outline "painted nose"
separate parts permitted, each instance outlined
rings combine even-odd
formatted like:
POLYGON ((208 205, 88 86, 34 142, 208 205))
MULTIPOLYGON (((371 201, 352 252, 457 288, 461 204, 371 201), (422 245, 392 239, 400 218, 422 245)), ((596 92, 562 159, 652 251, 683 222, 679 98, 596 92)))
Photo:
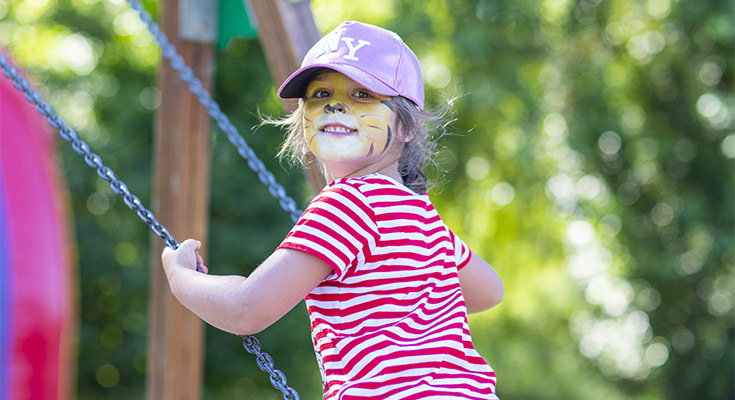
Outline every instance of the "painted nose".
POLYGON ((333 105, 328 104, 324 106, 324 111, 328 113, 346 113, 346 110, 347 111, 345 106, 339 103, 337 103, 333 105))

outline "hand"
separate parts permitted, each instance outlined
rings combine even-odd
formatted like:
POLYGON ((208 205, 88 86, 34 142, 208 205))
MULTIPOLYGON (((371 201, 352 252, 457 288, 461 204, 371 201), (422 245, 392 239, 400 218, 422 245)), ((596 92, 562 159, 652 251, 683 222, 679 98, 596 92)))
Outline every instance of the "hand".
POLYGON ((168 278, 179 268, 194 270, 197 270, 198 265, 201 271, 206 274, 208 271, 207 267, 203 265, 203 259, 200 255, 198 250, 201 248, 201 242, 192 239, 188 239, 181 243, 177 250, 174 250, 168 247, 165 248, 162 254, 162 259, 164 270, 168 278))

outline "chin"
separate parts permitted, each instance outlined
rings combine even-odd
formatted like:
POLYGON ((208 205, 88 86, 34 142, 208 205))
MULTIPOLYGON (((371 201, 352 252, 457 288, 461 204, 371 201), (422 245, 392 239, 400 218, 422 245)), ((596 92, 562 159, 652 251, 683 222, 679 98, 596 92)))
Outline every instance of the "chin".
POLYGON ((351 154, 337 153, 333 154, 327 153, 317 154, 318 158, 324 161, 328 162, 343 163, 356 162, 364 159, 363 155, 357 154, 351 154))

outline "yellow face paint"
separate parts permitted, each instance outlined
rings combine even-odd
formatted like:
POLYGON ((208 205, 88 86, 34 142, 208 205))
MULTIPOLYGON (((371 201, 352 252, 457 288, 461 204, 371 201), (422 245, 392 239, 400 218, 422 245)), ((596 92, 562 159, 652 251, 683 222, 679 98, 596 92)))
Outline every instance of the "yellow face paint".
POLYGON ((319 75, 307 85, 303 121, 305 136, 310 150, 322 161, 351 161, 376 159, 389 148, 395 139, 394 132, 395 120, 391 98, 371 92, 339 72, 328 72, 319 75))

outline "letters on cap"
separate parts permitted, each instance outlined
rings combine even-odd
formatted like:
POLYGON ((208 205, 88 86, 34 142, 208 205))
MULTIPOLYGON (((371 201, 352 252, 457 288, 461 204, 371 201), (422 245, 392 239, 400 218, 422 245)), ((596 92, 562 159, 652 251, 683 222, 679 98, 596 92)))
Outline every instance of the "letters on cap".
POLYGON ((395 33, 375 26, 353 21, 345 21, 318 41, 307 53, 300 68, 288 77, 278 90, 278 96, 283 99, 300 98, 304 95, 305 88, 320 68, 327 68, 340 72, 367 89, 379 94, 389 96, 403 96, 414 102, 419 108, 423 109, 424 98, 423 77, 417 57, 395 33))

